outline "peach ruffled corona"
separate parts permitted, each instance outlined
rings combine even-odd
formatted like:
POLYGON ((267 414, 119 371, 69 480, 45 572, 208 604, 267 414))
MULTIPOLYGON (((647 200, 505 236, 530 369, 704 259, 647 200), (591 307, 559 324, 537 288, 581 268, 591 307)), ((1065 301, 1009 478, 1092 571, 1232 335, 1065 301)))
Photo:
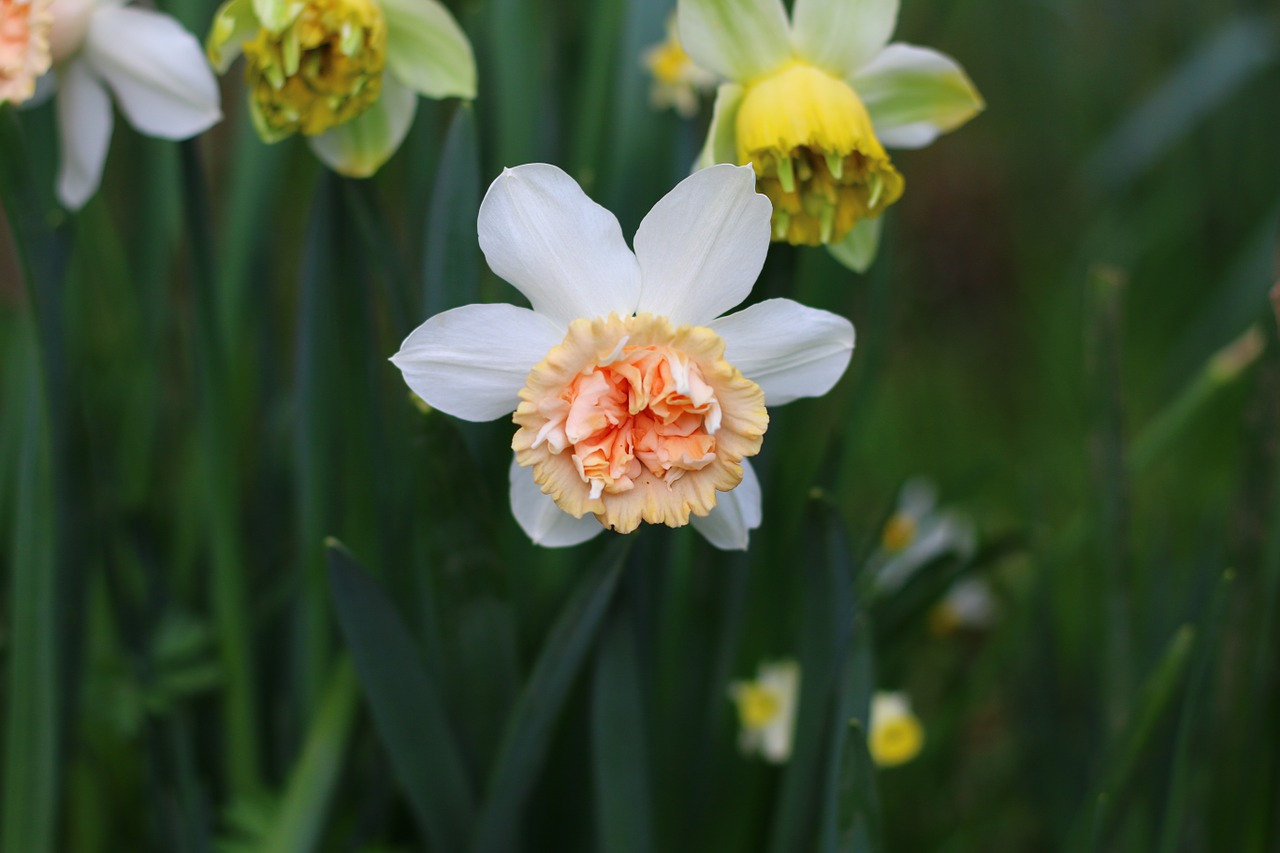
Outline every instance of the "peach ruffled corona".
POLYGON ((513 420, 520 426, 512 442, 519 464, 533 468, 534 481, 566 512, 579 517, 591 512, 606 527, 626 534, 644 521, 676 527, 688 523, 691 512, 704 517, 716 506, 716 491, 728 492, 743 478, 741 459, 758 453, 768 421, 762 390, 723 359, 724 341, 707 327, 676 326, 649 313, 625 318, 612 314, 608 318, 574 321, 565 340, 531 371, 513 420))
POLYGON ((0 0, 0 102, 22 103, 33 96, 35 88, 35 81, 49 70, 51 63, 49 32, 52 21, 50 6, 51 0, 0 0))

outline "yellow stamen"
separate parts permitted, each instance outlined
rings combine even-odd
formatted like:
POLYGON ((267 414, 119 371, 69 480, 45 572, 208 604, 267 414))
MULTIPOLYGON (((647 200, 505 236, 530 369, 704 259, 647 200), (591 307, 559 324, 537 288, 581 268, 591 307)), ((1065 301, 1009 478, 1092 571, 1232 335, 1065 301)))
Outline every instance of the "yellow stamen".
POLYGON ((775 691, 766 686, 753 682, 735 685, 733 696, 736 703, 742 727, 748 729, 760 729, 772 723, 781 711, 781 700, 775 691))
POLYGON ((899 765, 911 760, 920 752, 924 741, 923 729, 914 715, 906 714, 873 727, 869 743, 869 750, 873 759, 877 765, 886 767, 899 765))
POLYGON ((387 35, 384 14, 373 0, 309 0, 293 22, 277 33, 264 28, 243 46, 253 117, 261 136, 272 142, 294 133, 317 135, 357 117, 379 99, 386 58, 387 35))
POLYGON ((859 220, 878 216, 901 196, 905 184, 877 138, 863 102, 847 83, 807 63, 796 61, 749 85, 736 118, 739 163, 751 163, 757 175, 758 189, 774 202, 774 238, 811 246, 841 240, 859 220), (788 214, 781 228, 778 223, 782 213, 788 214))

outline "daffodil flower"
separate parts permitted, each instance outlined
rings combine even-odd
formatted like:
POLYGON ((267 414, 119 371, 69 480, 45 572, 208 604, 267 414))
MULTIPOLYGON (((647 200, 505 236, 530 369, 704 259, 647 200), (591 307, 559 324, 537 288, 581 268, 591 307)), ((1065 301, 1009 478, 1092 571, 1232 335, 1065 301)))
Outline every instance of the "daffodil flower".
POLYGON ((904 182, 884 147, 919 148, 970 119, 984 105, 977 91, 955 60, 933 50, 900 43, 887 44, 897 19, 898 0, 796 0, 790 19, 780 0, 679 0, 678 15, 681 42, 693 61, 731 81, 720 86, 700 166, 721 161, 753 165, 761 190, 774 203, 773 238, 795 244, 830 245, 836 257, 854 268, 865 266, 874 252, 877 218, 903 194, 904 182))
POLYGON ((924 745, 924 728, 912 711, 910 700, 905 692, 877 691, 872 698, 868 737, 868 748, 873 761, 880 767, 892 767, 908 762, 918 755, 924 745))
POLYGON ((684 50, 680 42, 673 13, 667 23, 665 40, 649 48, 643 56, 643 62, 653 79, 650 91, 650 102, 655 110, 673 109, 684 118, 690 118, 697 113, 699 94, 712 90, 718 81, 716 76, 695 64, 684 50))
POLYGON ((730 686, 729 693, 737 708, 740 726, 739 735, 739 749, 745 755, 759 754, 771 763, 784 763, 791 755, 800 677, 800 666, 793 660, 760 663, 756 679, 735 682, 730 686))
POLYGON ((261 138, 270 144, 296 133, 305 134, 314 153, 335 172, 355 177, 371 177, 397 150, 411 126, 419 96, 475 98, 476 68, 470 43, 447 9, 436 0, 228 0, 217 11, 207 42, 208 56, 220 75, 243 53, 251 116, 261 138))
POLYGON ((70 209, 80 209, 99 187, 113 127, 112 95, 128 122, 145 135, 167 139, 185 139, 203 132, 221 118, 216 80, 206 63, 198 41, 169 16, 107 0, 0 0, 0 100, 35 104, 55 93, 61 161, 57 184, 58 199, 70 209))
POLYGON ((951 585, 943 599, 931 609, 929 616, 930 629, 938 636, 946 636, 962 629, 983 630, 990 628, 995 622, 998 612, 998 605, 989 584, 981 578, 964 578, 951 585))
POLYGON ((886 524, 881 536, 881 547, 870 557, 868 568, 874 580, 875 589, 881 593, 892 593, 906 584, 920 568, 948 554, 956 554, 965 559, 973 552, 976 537, 972 522, 960 513, 937 508, 937 488, 925 478, 913 478, 902 485, 895 511, 886 524))
POLYGON ((760 486, 745 458, 757 454, 769 419, 765 407, 827 392, 841 376, 851 356, 855 331, 846 319, 784 299, 767 300, 732 315, 719 316, 747 297, 768 251, 769 203, 755 192, 751 169, 722 165, 697 172, 677 185, 643 218, 630 251, 614 216, 590 200, 572 178, 553 165, 533 164, 506 170, 491 185, 479 209, 479 242, 491 268, 527 296, 533 310, 504 304, 468 305, 438 314, 411 333, 393 359, 412 390, 435 409, 477 422, 515 414, 514 460, 510 469, 511 504, 516 519, 535 542, 548 546, 577 545, 607 528, 626 534, 643 522, 680 526, 690 522, 717 548, 746 548, 749 531, 760 524, 760 486))

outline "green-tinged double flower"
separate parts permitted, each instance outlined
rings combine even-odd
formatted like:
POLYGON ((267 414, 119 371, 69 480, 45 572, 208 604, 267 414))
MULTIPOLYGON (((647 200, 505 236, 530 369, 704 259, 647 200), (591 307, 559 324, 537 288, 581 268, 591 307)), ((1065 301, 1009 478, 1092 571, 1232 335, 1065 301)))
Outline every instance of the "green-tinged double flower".
POLYGON ((208 57, 221 74, 243 53, 251 116, 262 139, 273 143, 296 133, 304 134, 318 157, 337 172, 356 177, 371 176, 398 148, 412 123, 418 96, 475 98, 476 69, 470 43, 446 8, 435 0, 229 0, 217 11, 207 43, 208 57))
POLYGON ((854 268, 865 266, 874 250, 877 218, 904 193, 904 181, 884 147, 919 148, 967 121, 984 106, 979 93, 956 62, 933 50, 899 43, 887 44, 897 19, 898 0, 796 0, 790 19, 780 0, 679 0, 679 37, 694 62, 730 80, 718 89, 712 124, 698 165, 725 162, 753 165, 759 188, 774 203, 773 238, 796 244, 829 245, 836 257, 854 268))

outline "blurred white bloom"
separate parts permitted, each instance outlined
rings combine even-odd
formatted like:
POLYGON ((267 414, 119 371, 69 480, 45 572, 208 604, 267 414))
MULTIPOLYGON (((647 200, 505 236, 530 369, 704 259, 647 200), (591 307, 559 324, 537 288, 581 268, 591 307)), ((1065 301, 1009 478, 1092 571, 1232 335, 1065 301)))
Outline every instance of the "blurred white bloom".
POLYGON ((697 113, 699 95, 715 87, 717 80, 716 75, 696 65, 685 52, 679 40, 674 14, 668 18, 666 40, 647 49, 643 57, 643 63, 653 78, 650 93, 651 105, 658 110, 671 108, 685 118, 690 118, 697 113))
POLYGON ((946 635, 962 629, 981 630, 993 626, 997 615, 997 604, 989 584, 981 578, 965 578, 952 585, 944 598, 930 612, 930 626, 935 634, 946 635))
POLYGON ((911 761, 921 750, 924 742, 924 733, 922 725, 911 709, 909 697, 903 692, 877 691, 873 696, 869 720, 868 748, 874 762, 881 767, 891 767, 911 761))
POLYGON ((740 724, 739 747, 745 755, 759 754, 772 763, 784 763, 791 753, 800 675, 799 665, 792 659, 773 662, 761 662, 756 680, 734 682, 729 689, 730 698, 736 703, 740 724))
POLYGON ((895 512, 885 526, 879 551, 871 557, 870 565, 877 590, 886 593, 899 589, 923 566, 947 554, 955 554, 967 558, 974 549, 976 538, 972 523, 967 517, 954 512, 938 509, 936 487, 926 478, 914 478, 903 485, 895 512))

